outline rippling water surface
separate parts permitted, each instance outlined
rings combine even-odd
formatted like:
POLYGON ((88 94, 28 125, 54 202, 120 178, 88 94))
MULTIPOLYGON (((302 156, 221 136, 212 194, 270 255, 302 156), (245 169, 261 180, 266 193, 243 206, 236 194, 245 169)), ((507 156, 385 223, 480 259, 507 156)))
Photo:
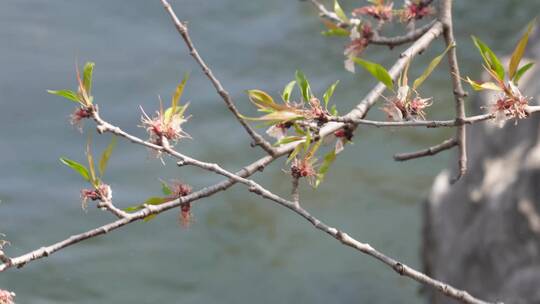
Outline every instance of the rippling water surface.
MULTIPOLYGON (((59 164, 58 157, 65 156, 82 161, 85 139, 66 122, 74 105, 45 93, 45 89, 74 87, 74 62, 96 61, 94 94, 105 118, 140 136, 138 104, 150 109, 157 107, 157 94, 168 96, 185 70, 192 73, 184 96, 192 102, 189 111, 193 116, 185 127, 195 140, 180 143, 181 151, 235 170, 263 155, 260 151, 248 148, 249 141, 191 58, 157 0, 105 1, 53 0, 3 0, 0 4, 0 227, 12 244, 6 251, 14 256, 108 222, 113 218, 93 208, 81 211, 78 191, 83 185, 80 178, 59 164)), ((176 210, 148 223, 136 223, 103 237, 92 239, 17 270, 0 273, 0 287, 16 291, 20 303, 421 303, 418 285, 393 273, 379 263, 337 243, 285 209, 250 194, 241 185, 193 205, 195 222, 187 231, 178 227, 176 210)), ((276 94, 293 77, 295 69, 302 69, 311 80, 315 92, 321 92, 334 81, 341 80, 335 98, 342 113, 351 109, 375 82, 364 73, 353 75, 342 70, 342 40, 320 36, 321 27, 315 12, 307 2, 280 0, 269 1, 237 0, 177 0, 172 2, 182 20, 188 20, 194 42, 244 113, 254 114, 243 90, 257 87, 276 94)), ((447 165, 450 153, 411 163, 395 163, 390 159, 395 152, 414 150, 439 142, 452 133, 442 130, 391 130, 359 128, 354 145, 347 148, 330 171, 327 182, 316 191, 302 187, 303 205, 321 219, 415 267, 420 267, 421 202, 427 193, 433 176, 447 165)), ((540 6, 536 0, 461 2, 456 3, 456 28, 460 44, 459 55, 465 71, 477 77, 479 62, 468 37, 473 33, 483 38, 500 53, 509 51, 516 39, 511 36, 525 25, 540 6)), ((142 148, 120 141, 105 179, 113 186, 116 203, 126 207, 160 191, 158 179, 180 178, 199 188, 221 179, 193 168, 176 168, 170 160, 165 168, 142 148)), ((449 117, 453 109, 445 64, 425 85, 425 95, 437 97, 432 117, 449 117)), ((277 161, 255 180, 285 196, 291 191, 289 181, 281 171, 284 161, 277 161)), ((372 48, 365 56, 390 66, 400 51, 382 52, 380 48, 372 48)), ((437 41, 434 51, 416 60, 416 72, 444 47, 437 41)), ((96 149, 103 149, 110 137, 94 136, 96 149)), ((344 1, 344 7, 353 8, 359 1, 344 1)), ((383 117, 374 110, 370 117, 379 119, 383 117)))

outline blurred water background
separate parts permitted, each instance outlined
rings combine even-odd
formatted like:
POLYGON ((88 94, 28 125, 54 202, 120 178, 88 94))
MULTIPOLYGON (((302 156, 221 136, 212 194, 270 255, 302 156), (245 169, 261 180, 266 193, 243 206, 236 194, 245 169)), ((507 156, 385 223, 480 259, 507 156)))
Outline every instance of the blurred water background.
MULTIPOLYGON (((168 98, 184 72, 192 71, 184 97, 192 102, 188 112, 193 115, 185 128, 195 140, 181 142, 177 148, 202 160, 217 162, 233 171, 263 155, 258 149, 249 149, 249 140, 190 56, 158 0, 113 1, 107 0, 1 0, 0 11, 0 230, 12 244, 6 251, 13 257, 113 220, 111 216, 94 208, 82 212, 79 200, 79 189, 85 186, 81 179, 57 161, 61 155, 83 162, 85 138, 67 123, 74 104, 46 93, 46 89, 75 88, 74 65, 91 59, 96 62, 94 94, 104 118, 142 137, 146 136, 139 125, 139 104, 148 110, 157 108, 157 94, 168 98)), ((89 240, 17 270, 0 273, 0 288, 16 291, 18 303, 421 303, 418 284, 400 277, 379 263, 337 243, 288 210, 250 194, 240 185, 193 205, 195 221, 188 230, 179 228, 176 211, 171 211, 150 222, 134 224, 99 238, 89 240)), ((350 110, 376 82, 363 72, 353 75, 343 70, 343 39, 321 37, 321 25, 313 8, 306 2, 284 0, 264 1, 242 0, 176 0, 171 2, 182 20, 188 20, 194 42, 244 114, 255 114, 243 91, 256 87, 276 95, 299 68, 307 74, 316 93, 321 94, 334 80, 341 80, 334 98, 341 113, 350 110)), ((452 134, 449 130, 399 130, 359 128, 354 143, 341 154, 324 183, 316 192, 304 185, 301 192, 303 204, 312 214, 414 267, 420 267, 421 202, 427 194, 433 177, 448 164, 451 153, 408 163, 393 163, 392 154, 419 149, 439 142, 452 134)), ((461 64, 466 75, 479 76, 480 61, 468 38, 472 33, 482 38, 500 54, 509 52, 517 39, 514 35, 540 10, 538 0, 490 1, 455 1, 455 20, 461 64)), ((159 179, 179 178, 199 188, 222 179, 199 169, 177 168, 169 159, 165 168, 144 149, 120 140, 105 179, 113 187, 115 203, 126 207, 160 192, 159 179)), ((428 116, 439 119, 453 116, 453 104, 446 63, 424 85, 423 95, 436 97, 428 116)), ((285 163, 280 159, 254 179, 286 196, 290 190, 290 180, 282 173, 285 163)), ((403 47, 390 51, 374 46, 364 56, 390 67, 403 47)), ((414 61, 412 72, 416 76, 444 46, 438 40, 432 49, 414 61)), ((94 150, 102 150, 111 137, 94 135, 94 150)), ((342 1, 346 9, 365 4, 361 1, 342 1)), ((383 119, 376 109, 368 117, 383 119)), ((96 133, 89 123, 84 132, 96 133)))

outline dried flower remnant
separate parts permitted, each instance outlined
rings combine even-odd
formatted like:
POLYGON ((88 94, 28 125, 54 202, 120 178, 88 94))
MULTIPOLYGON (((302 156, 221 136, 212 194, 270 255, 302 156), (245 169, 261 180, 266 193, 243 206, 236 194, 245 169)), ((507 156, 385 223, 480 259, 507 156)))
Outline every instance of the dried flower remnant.
POLYGON ((411 21, 423 19, 423 18, 434 14, 434 10, 432 6, 428 4, 423 0, 406 0, 404 7, 400 14, 402 22, 407 23, 411 22, 411 21))
POLYGON ((352 139, 354 135, 352 129, 346 126, 346 127, 340 129, 336 131, 332 134, 326 136, 323 140, 323 144, 327 145, 335 142, 334 149, 334 154, 336 155, 340 153, 344 150, 345 145, 352 142, 352 139))
POLYGON ((154 117, 150 118, 141 107, 142 114, 141 119, 142 127, 146 130, 149 135, 149 141, 157 145, 163 145, 163 139, 167 139, 170 142, 174 143, 183 138, 191 138, 182 128, 182 124, 188 120, 183 117, 183 112, 178 112, 168 119, 162 111, 156 111, 156 115, 154 117))
POLYGON ((310 119, 314 120, 320 125, 324 124, 324 123, 328 122, 328 118, 329 114, 327 110, 328 109, 323 108, 319 99, 315 97, 312 97, 309 101, 309 109, 306 109, 305 114, 306 119, 310 119))
MULTIPOLYGON (((140 126, 145 129, 149 135, 149 141, 156 145, 163 146, 171 143, 176 144, 181 138, 191 138, 187 133, 183 131, 182 126, 188 119, 183 116, 189 104, 180 105, 180 100, 184 90, 185 85, 189 76, 188 74, 185 74, 183 79, 177 87, 171 98, 171 106, 164 111, 161 100, 160 98, 160 108, 154 117, 148 116, 141 106, 142 115, 141 118, 142 125, 140 126)), ((160 151, 158 151, 157 156, 160 156, 160 151)))
POLYGON ((189 185, 177 180, 173 180, 169 185, 169 187, 171 194, 171 199, 175 199, 189 195, 192 191, 192 189, 189 185))
POLYGON ((368 46, 373 36, 373 31, 369 23, 362 23, 364 24, 359 24, 353 27, 351 31, 350 38, 351 42, 345 47, 344 54, 346 58, 345 62, 344 62, 346 70, 352 73, 356 72, 354 62, 352 58, 359 56, 368 46), (360 28, 360 31, 357 30, 360 28))
POLYGON ((84 119, 90 118, 92 117, 93 107, 80 107, 75 110, 70 116, 70 124, 74 126, 82 133, 82 127, 83 127, 82 123, 84 119))
POLYGON ((15 294, 15 293, 5 290, 0 289, 0 304, 15 304, 14 299, 16 295, 15 294))
POLYGON ((315 184, 315 180, 317 176, 317 172, 314 165, 316 160, 304 157, 300 159, 296 158, 292 161, 291 168, 290 172, 292 177, 297 178, 306 178, 311 186, 315 184))
POLYGON ((531 98, 523 96, 517 87, 512 82, 508 82, 508 86, 510 89, 511 94, 506 93, 500 94, 494 105, 492 105, 492 110, 495 114, 495 121, 499 127, 503 127, 507 119, 515 119, 515 122, 517 125, 518 119, 523 119, 528 117, 527 107, 528 103, 531 98))
MULTIPOLYGON (((162 182, 162 191, 165 197, 153 197, 146 200, 145 204, 157 205, 172 201, 191 194, 192 190, 191 186, 178 180, 173 180, 168 183, 162 182)), ((192 221, 191 206, 191 202, 185 202, 180 205, 179 221, 182 227, 188 227, 192 221)), ((138 210, 144 207, 144 203, 143 206, 139 206, 131 207, 129 211, 138 210)), ((151 220, 155 216, 156 215, 152 215, 144 220, 151 220)))
POLYGON ((95 201, 109 201, 109 203, 112 199, 112 191, 110 186, 105 184, 100 184, 99 186, 93 189, 82 189, 81 192, 82 209, 87 210, 88 200, 95 201))
POLYGON ((187 228, 189 227, 193 220, 193 217, 191 211, 191 202, 188 202, 180 205, 180 211, 179 220, 182 227, 187 228))
MULTIPOLYGON (((169 200, 177 199, 189 195, 192 191, 192 187, 178 180, 175 180, 168 184, 168 189, 166 192, 170 193, 169 200)), ((187 202, 180 205, 180 210, 179 219, 181 226, 185 228, 189 227, 189 226, 192 221, 191 202, 187 202)))
POLYGON ((366 15, 370 16, 378 20, 383 21, 391 21, 393 14, 393 2, 387 4, 385 0, 372 0, 368 2, 374 3, 372 5, 366 6, 354 9, 352 12, 352 16, 366 15))

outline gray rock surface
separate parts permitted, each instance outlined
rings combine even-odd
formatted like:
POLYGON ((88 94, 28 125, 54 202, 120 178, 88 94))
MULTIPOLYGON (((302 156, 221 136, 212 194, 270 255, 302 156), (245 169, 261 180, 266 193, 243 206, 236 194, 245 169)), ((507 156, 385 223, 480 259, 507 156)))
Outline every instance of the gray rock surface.
MULTIPOLYGON (((507 304, 540 303, 540 116, 538 112, 528 119, 519 121, 517 125, 510 121, 501 129, 492 121, 468 127, 468 140, 469 172, 463 179, 454 185, 450 185, 449 180, 456 174, 450 170, 442 171, 434 182, 431 193, 425 205, 423 254, 424 270, 430 275, 468 291, 473 295, 485 300, 501 301, 507 304)), ((536 68, 521 84, 522 92, 527 96, 533 97, 532 104, 538 104, 540 97, 540 69, 536 68)), ((540 63, 540 31, 536 30, 530 43, 528 57, 540 63)), ((432 291, 428 291, 430 303, 458 303, 432 291)), ((494 99, 486 94, 475 100, 474 108, 489 105, 494 99)), ((450 165, 456 167, 455 161, 450 165)))

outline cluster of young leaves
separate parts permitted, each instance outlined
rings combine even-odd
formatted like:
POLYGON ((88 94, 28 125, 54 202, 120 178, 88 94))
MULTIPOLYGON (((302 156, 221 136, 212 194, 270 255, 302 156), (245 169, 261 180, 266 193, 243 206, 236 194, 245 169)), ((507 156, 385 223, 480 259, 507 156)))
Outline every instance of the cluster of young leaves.
MULTIPOLYGON (((312 92, 309 82, 304 73, 300 71, 296 71, 296 80, 291 81, 285 86, 281 96, 282 102, 277 102, 267 93, 261 90, 255 89, 246 91, 251 102, 257 107, 259 112, 268 113, 260 117, 250 117, 242 116, 242 118, 249 120, 267 122, 267 125, 272 125, 290 123, 297 121, 312 119, 313 109, 314 105, 309 103, 315 98, 312 92), (292 94, 296 84, 301 94, 298 102, 292 100, 292 94)), ((334 93, 336 87, 339 82, 338 80, 327 89, 323 95, 324 106, 323 111, 332 115, 337 115, 337 110, 334 104, 329 110, 329 102, 334 93)))
MULTIPOLYGON (((420 76, 414 80, 412 87, 409 87, 408 80, 408 72, 410 61, 407 64, 396 83, 390 74, 382 65, 359 58, 356 57, 352 58, 354 62, 362 67, 372 75, 376 79, 385 85, 387 88, 397 96, 392 99, 401 103, 400 107, 403 107, 402 111, 408 108, 413 98, 412 92, 418 94, 417 91, 420 87, 427 79, 439 64, 446 54, 454 45, 450 45, 439 55, 434 58, 420 76)), ((423 99, 415 98, 421 101, 427 99, 423 99)), ((398 117, 403 118, 400 113, 398 117)))
MULTIPOLYGON (((245 119, 265 122, 264 126, 272 128, 280 128, 285 131, 292 130, 294 134, 276 137, 277 139, 275 146, 286 144, 298 141, 303 141, 303 143, 297 145, 288 158, 287 163, 299 156, 303 164, 309 164, 314 165, 316 161, 315 154, 322 143, 322 139, 314 140, 317 136, 318 130, 309 127, 310 124, 318 125, 323 120, 331 115, 336 117, 338 114, 335 104, 329 107, 330 101, 339 82, 338 80, 329 86, 323 95, 323 103, 321 104, 319 100, 313 93, 309 82, 304 73, 300 71, 296 71, 295 77, 296 79, 288 83, 284 88, 281 95, 282 102, 277 102, 267 93, 261 90, 255 89, 246 91, 250 100, 257 108, 259 112, 266 113, 260 117, 242 117, 245 119), (296 87, 300 93, 298 102, 293 100, 293 92, 296 87)), ((311 184, 316 187, 320 184, 332 163, 336 157, 336 152, 332 149, 324 158, 323 162, 316 173, 316 177, 311 184)))
MULTIPOLYGON (((400 81, 396 84, 387 69, 385 69, 382 65, 359 58, 355 57, 353 61, 364 68, 367 71, 376 79, 385 85, 390 91, 395 92, 399 87, 404 86, 408 86, 407 79, 408 66, 404 70, 399 77, 400 81)), ((414 80, 412 87, 413 90, 417 90, 431 74, 441 61, 450 48, 455 47, 455 45, 450 45, 438 56, 433 59, 428 66, 418 78, 414 80)), ((411 63, 409 61, 408 65, 411 63)))
POLYGON ((83 179, 91 184, 94 189, 98 189, 102 183, 102 179, 107 167, 108 163, 113 151, 116 144, 116 138, 117 137, 113 136, 110 143, 102 153, 99 161, 98 168, 98 174, 96 174, 94 160, 94 158, 91 152, 91 141, 89 137, 87 144, 86 152, 88 167, 80 163, 65 157, 60 158, 61 163, 69 167, 79 174, 83 179))
POLYGON ((472 35, 472 39, 484 62, 483 66, 490 76, 495 82, 490 81, 484 82, 480 82, 474 81, 467 77, 466 81, 470 84, 473 89, 478 91, 487 90, 499 91, 511 96, 513 94, 511 89, 510 84, 517 86, 519 81, 525 73, 533 67, 534 63, 530 62, 520 66, 521 61, 524 55, 527 44, 528 44, 529 36, 532 30, 536 20, 530 22, 526 31, 520 39, 515 48, 506 69, 500 60, 491 49, 490 47, 478 38, 472 35))
POLYGON ((92 106, 93 102, 93 96, 91 95, 92 89, 92 82, 93 72, 95 64, 94 62, 86 62, 83 69, 83 75, 82 80, 80 73, 78 65, 76 67, 76 74, 77 78, 78 88, 77 92, 70 90, 47 90, 48 93, 55 95, 60 96, 74 102, 78 104, 84 108, 88 108, 92 106))

